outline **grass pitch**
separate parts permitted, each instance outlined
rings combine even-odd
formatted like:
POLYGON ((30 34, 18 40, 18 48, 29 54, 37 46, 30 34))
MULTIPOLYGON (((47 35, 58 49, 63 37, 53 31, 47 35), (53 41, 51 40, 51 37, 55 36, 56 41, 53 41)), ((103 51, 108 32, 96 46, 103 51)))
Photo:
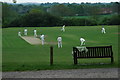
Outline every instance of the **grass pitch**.
POLYGON ((2 42, 3 44, 2 49, 3 53, 2 56, 3 60, 2 69, 4 71, 16 71, 33 70, 37 70, 56 69, 67 69, 86 68, 101 68, 118 67, 118 34, 118 26, 105 26, 106 32, 106 34, 102 34, 101 31, 102 26, 67 26, 66 28, 65 26, 66 32, 61 32, 61 27, 42 27, 32 28, 34 27, 27 28, 28 30, 28 36, 33 36, 33 30, 36 29, 37 29, 37 33, 38 35, 42 34, 46 35, 45 40, 46 42, 51 43, 57 43, 57 38, 58 36, 62 36, 63 42, 63 48, 57 48, 57 44, 45 44, 44 46, 40 45, 31 45, 22 39, 17 35, 18 31, 19 31, 23 32, 24 28, 4 28, 2 32, 2 42), (97 64, 100 63, 110 63, 110 59, 101 59, 103 58, 96 59, 90 58, 92 59, 79 59, 79 64, 77 65, 73 65, 72 48, 74 46, 79 46, 80 44, 79 38, 81 37, 84 37, 86 41, 86 46, 102 46, 111 45, 113 46, 113 50, 114 58, 115 62, 112 64, 97 64), (49 55, 50 57, 50 46, 53 46, 54 48, 54 65, 52 66, 50 66, 49 59, 50 61, 49 55))

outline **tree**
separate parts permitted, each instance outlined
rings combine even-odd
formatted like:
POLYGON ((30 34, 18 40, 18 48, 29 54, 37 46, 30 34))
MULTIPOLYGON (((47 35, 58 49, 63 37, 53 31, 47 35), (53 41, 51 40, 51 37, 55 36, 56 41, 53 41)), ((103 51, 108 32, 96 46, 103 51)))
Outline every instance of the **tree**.
POLYGON ((40 10, 36 10, 34 9, 32 10, 28 13, 22 16, 18 19, 17 18, 14 22, 13 20, 9 26, 11 26, 18 27, 16 26, 24 27, 22 26, 29 27, 38 27, 51 26, 55 26, 60 25, 61 18, 60 20, 60 18, 49 14, 44 12, 41 12, 40 10), (17 22, 14 24, 12 23, 17 22))
POLYGON ((2 12, 3 26, 1 27, 7 27, 11 21, 12 21, 18 16, 17 12, 16 12, 10 8, 13 6, 6 3, 3 3, 2 9, 3 11, 2 12))
POLYGON ((17 1, 18 0, 13 0, 13 3, 16 3, 17 1))
POLYGON ((58 4, 60 5, 54 5, 50 8, 49 9, 49 13, 50 13, 57 16, 68 16, 72 15, 72 14, 69 8, 66 6, 62 4, 58 4))

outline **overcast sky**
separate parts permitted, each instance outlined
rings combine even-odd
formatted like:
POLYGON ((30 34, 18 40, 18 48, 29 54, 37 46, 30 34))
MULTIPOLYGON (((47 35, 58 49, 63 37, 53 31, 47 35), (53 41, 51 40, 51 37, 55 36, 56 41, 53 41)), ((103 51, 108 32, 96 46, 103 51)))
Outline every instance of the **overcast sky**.
MULTIPOLYGON (((49 2, 50 3, 54 2, 65 3, 69 3, 67 2, 72 3, 76 3, 87 2, 94 3, 99 2, 104 3, 115 2, 119 2, 119 0, 17 0, 17 3, 22 3, 31 2, 35 3, 33 2, 38 3, 44 3, 49 2)), ((0 1, 12 3, 14 1, 12 0, 0 0, 0 1)))

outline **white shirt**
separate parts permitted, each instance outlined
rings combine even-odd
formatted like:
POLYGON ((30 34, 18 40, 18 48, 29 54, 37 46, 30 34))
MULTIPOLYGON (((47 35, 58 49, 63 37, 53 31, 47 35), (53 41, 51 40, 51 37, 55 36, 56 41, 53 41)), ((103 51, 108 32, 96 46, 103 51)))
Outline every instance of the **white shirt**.
POLYGON ((22 32, 18 32, 18 35, 22 34, 20 33, 22 32))
POLYGON ((81 39, 79 40, 84 42, 86 40, 83 38, 79 38, 81 39))
POLYGON ((18 32, 18 36, 21 36, 21 32, 18 32))
POLYGON ((105 28, 102 28, 102 30, 105 30, 105 28))
POLYGON ((27 29, 24 29, 25 32, 27 32, 27 29))
POLYGON ((66 25, 63 25, 63 29, 65 26, 66 25))
POLYGON ((57 41, 61 42, 59 41, 62 41, 62 37, 58 37, 57 40, 57 41))
POLYGON ((18 34, 21 34, 21 32, 18 32, 18 34))
POLYGON ((38 30, 34 30, 34 33, 38 32, 36 31, 38 30))
POLYGON ((41 35, 40 39, 41 37, 41 40, 44 40, 44 35, 41 35))

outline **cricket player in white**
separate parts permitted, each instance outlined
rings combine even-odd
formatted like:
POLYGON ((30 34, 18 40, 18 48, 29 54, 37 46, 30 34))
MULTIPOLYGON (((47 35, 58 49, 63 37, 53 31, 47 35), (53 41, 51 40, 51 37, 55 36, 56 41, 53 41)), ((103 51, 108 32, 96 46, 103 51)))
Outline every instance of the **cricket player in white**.
POLYGON ((40 37, 42 41, 42 45, 44 45, 44 38, 45 38, 43 34, 40 36, 40 37))
POLYGON ((34 37, 37 37, 37 31, 38 30, 34 29, 34 37))
POLYGON ((104 26, 101 31, 101 32, 105 34, 106 32, 104 26))
POLYGON ((61 47, 62 49, 62 37, 59 36, 57 39, 58 43, 58 48, 60 48, 61 47))
POLYGON ((21 32, 19 30, 18 35, 19 36, 21 36, 21 32))
POLYGON ((82 45, 80 46, 85 45, 85 39, 81 37, 80 40, 81 44, 82 45))
POLYGON ((24 29, 24 35, 27 36, 27 29, 24 29))
POLYGON ((61 31, 65 32, 65 26, 64 24, 61 30, 61 31))

